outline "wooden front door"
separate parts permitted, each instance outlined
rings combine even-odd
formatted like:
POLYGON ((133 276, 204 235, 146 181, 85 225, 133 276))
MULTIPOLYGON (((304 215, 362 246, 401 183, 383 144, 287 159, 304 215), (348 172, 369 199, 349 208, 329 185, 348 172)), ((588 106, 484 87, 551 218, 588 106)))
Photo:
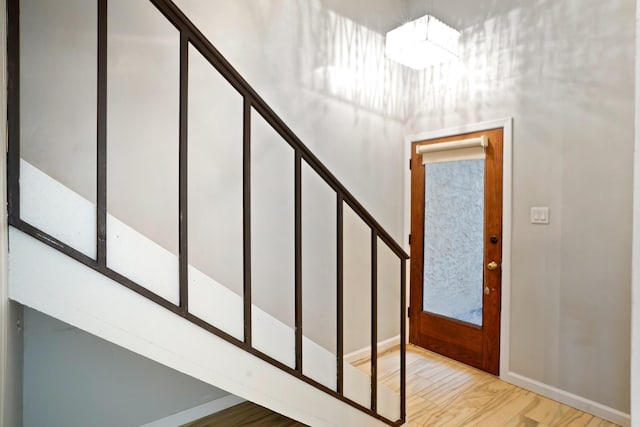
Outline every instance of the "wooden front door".
POLYGON ((411 190, 411 259, 410 282, 410 342, 495 375, 499 374, 502 232, 502 204, 503 128, 443 138, 415 142, 412 147, 411 190), (464 147, 479 140, 483 146, 464 147), (417 151, 430 151, 422 155, 417 151))

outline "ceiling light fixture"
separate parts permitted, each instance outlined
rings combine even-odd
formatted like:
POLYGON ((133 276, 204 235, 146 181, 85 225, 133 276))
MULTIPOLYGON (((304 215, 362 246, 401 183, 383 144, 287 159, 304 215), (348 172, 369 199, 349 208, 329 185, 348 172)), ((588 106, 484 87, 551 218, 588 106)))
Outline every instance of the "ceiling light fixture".
POLYGON ((449 26, 431 15, 426 15, 390 31, 386 34, 385 53, 388 58, 414 69, 419 70, 437 64, 449 61, 458 57, 460 32, 449 26))

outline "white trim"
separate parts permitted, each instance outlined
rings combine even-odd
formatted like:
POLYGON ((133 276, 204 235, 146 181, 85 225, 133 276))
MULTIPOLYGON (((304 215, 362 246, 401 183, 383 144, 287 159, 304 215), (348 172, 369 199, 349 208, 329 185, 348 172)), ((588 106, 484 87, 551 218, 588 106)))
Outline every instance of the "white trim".
POLYGON ((631 335, 630 340, 631 344, 630 355, 631 359, 630 392, 631 419, 633 426, 640 427, 640 322, 640 192, 640 63, 640 0, 636 4, 636 17, 635 86, 635 124, 633 182, 633 203, 632 260, 631 303, 631 335))
POLYGON ((568 405, 577 409, 607 420, 624 427, 629 427, 631 423, 630 415, 602 404, 596 402, 571 393, 543 383, 512 372, 508 372, 501 375, 501 379, 507 382, 531 391, 564 404, 568 405))
MULTIPOLYGON (((411 147, 413 142, 446 137, 501 128, 503 129, 503 231, 502 254, 502 299, 500 346, 500 373, 509 372, 510 309, 511 291, 511 250, 512 228, 512 202, 513 118, 505 118, 496 120, 425 132, 405 137, 405 159, 411 159, 411 147)), ((408 237, 410 232, 411 192, 411 175, 407 167, 404 180, 405 210, 404 221, 405 249, 409 251, 408 237)), ((409 295, 410 280, 406 280, 407 295, 409 295)), ((407 342, 409 331, 409 327, 407 327, 407 342)))
POLYGON ((215 400, 180 412, 150 423, 146 424, 140 427, 174 427, 183 425, 200 419, 239 404, 245 402, 246 400, 234 395, 228 395, 215 400))
MULTIPOLYGON (((361 359, 365 358, 370 357, 371 353, 371 346, 367 346, 357 350, 349 353, 343 356, 343 361, 351 364, 361 359)), ((398 335, 383 341, 378 342, 377 346, 377 350, 378 354, 386 351, 392 348, 400 343, 400 335, 398 335)))

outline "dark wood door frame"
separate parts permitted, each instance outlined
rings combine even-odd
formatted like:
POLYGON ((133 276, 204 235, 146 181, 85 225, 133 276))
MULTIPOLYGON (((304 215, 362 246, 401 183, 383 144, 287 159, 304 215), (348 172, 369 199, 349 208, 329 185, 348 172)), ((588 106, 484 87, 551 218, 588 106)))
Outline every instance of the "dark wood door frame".
MULTIPOLYGON (((502 239, 502 253, 498 254, 502 261, 502 267, 500 272, 502 283, 502 292, 500 298, 501 311, 499 315, 500 333, 500 343, 499 347, 500 363, 495 365, 494 374, 500 372, 500 376, 507 376, 509 372, 509 348, 510 288, 510 271, 511 235, 512 213, 511 214, 512 198, 512 137, 513 127, 511 118, 499 120, 428 132, 410 136, 406 138, 405 153, 409 160, 412 154, 410 150, 414 149, 414 142, 446 137, 495 129, 503 129, 503 177, 502 228, 503 232, 502 239)), ((411 225, 410 217, 411 205, 411 172, 408 168, 405 178, 405 206, 408 212, 405 218, 406 242, 408 248, 413 249, 409 244, 411 225)), ((410 340, 411 326, 406 338, 410 340)), ((416 309, 420 310, 422 306, 420 302, 416 309)), ((409 305, 416 307, 415 303, 409 305)))

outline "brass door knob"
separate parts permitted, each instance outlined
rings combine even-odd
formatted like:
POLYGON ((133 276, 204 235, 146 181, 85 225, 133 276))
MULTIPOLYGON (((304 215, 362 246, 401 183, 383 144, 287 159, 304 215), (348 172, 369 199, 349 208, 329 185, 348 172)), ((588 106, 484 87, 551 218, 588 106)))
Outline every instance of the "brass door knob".
POLYGON ((487 264, 487 266, 488 270, 493 271, 497 269, 498 268, 498 264, 494 261, 492 261, 487 264))

